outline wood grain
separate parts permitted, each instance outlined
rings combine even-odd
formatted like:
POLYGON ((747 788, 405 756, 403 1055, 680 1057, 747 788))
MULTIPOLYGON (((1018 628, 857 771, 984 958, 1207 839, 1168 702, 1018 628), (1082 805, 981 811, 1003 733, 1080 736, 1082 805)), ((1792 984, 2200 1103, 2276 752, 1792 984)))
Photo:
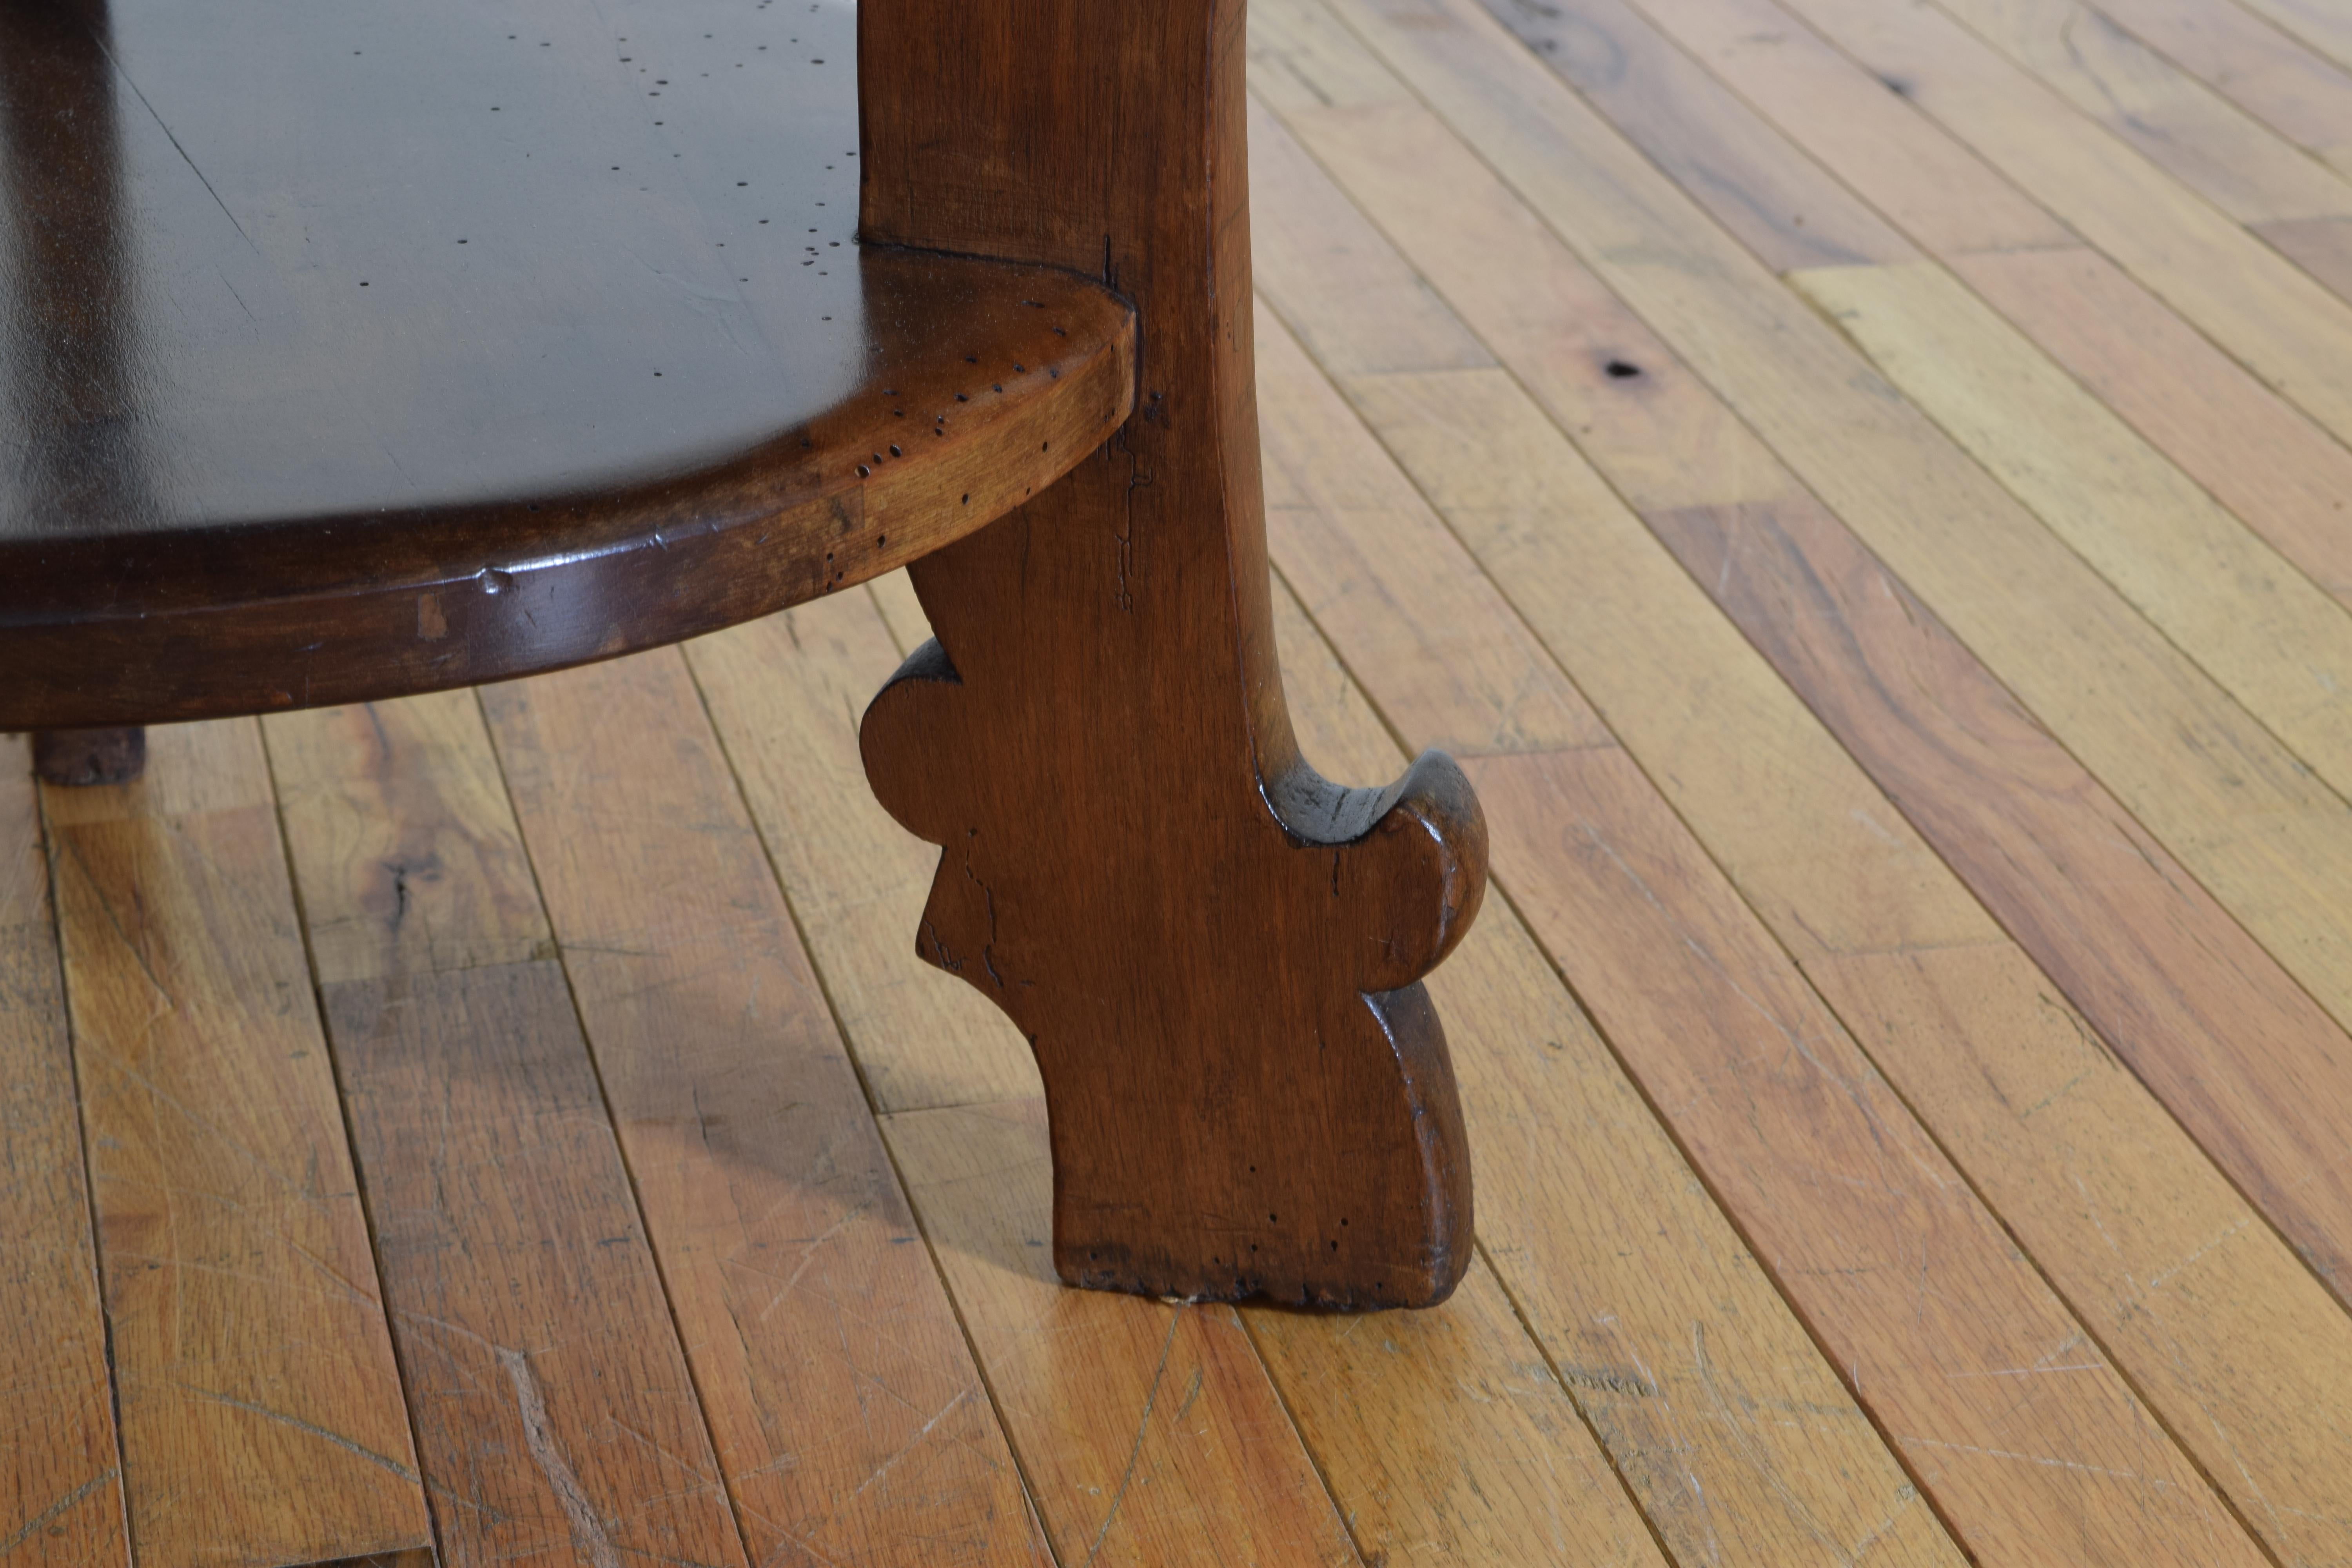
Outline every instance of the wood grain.
POLYGON ((2340 792, 2352 788, 2352 616, 1941 268, 1916 265, 1895 268, 1850 268, 1793 273, 1788 280, 1848 336, 1896 386, 2291 750, 2340 792))
POLYGON ((2083 0, 1941 0, 1944 9, 2042 82, 2229 216, 2245 224, 2352 215, 2352 185, 2183 68, 2083 0))
MULTIPOLYGON (((1491 910, 1432 985, 1458 1024, 1456 1057, 1478 1170, 1483 1252, 1626 1486, 1675 1560, 1811 1563, 1826 1552, 1885 1563, 1956 1563, 1958 1551, 1592 1026, 1508 905, 1491 910)), ((1355 776, 1376 776, 1399 752, 1370 702, 1295 600, 1276 596, 1277 628, 1303 738, 1355 776)), ((1261 1335, 1273 1371, 1341 1497, 1364 1494, 1370 1479, 1334 1458, 1347 1413, 1313 1410, 1292 1366, 1261 1335)), ((1480 1500, 1458 1518, 1510 1517, 1492 1501, 1514 1469, 1512 1457, 1464 1442, 1459 1450, 1480 1500)), ((1266 378, 1269 442, 1297 451, 1286 411, 1297 406, 1266 378)), ((1375 1434, 1353 1437, 1352 1453, 1375 1451, 1375 1434)), ((1392 1517, 1416 1499, 1399 1491, 1387 1505, 1392 1517)))
POLYGON ((1813 26, 1881 79, 1899 82, 1906 99, 1979 152, 1987 161, 2339 438, 2352 437, 2352 307, 1925 0, 1786 0, 1783 8, 1813 26))
POLYGON ((1484 843, 1474 795, 1449 758, 1427 752, 1387 790, 1346 792, 1317 774, 1294 743, 1272 649, 1252 371, 1242 5, 1056 0, 995 17, 953 0, 871 0, 860 12, 867 238, 1100 270, 1133 295, 1150 357, 1138 414, 1115 441, 1015 514, 919 563, 911 575, 938 638, 915 652, 866 712, 860 747, 876 795, 900 824, 944 848, 919 940, 927 957, 987 994, 1029 1037, 1055 1115, 1055 1262, 1071 1283, 1152 1293, 1349 1306, 1434 1304, 1461 1278, 1470 1240, 1469 1169, 1442 1030, 1418 983, 1459 941, 1484 892, 1484 843))
POLYGON ((1000 1406, 1059 1560, 1116 1563, 1351 1564, 1360 1561, 1233 1308, 1222 1304, 1160 1302, 1068 1289, 1058 1279, 1050 1251, 1052 1166, 1043 1101, 1027 1100, 888 1115, 882 1123, 1000 1406))
MULTIPOLYGON (((1345 377, 1360 409, 1580 679, 1787 948, 1831 964, 1822 992, 1838 1007, 1853 1005, 1836 938, 1874 952, 1971 954, 1994 975, 2027 977, 2054 996, 2024 954, 2000 936, 1910 828, 1509 380, 1491 371, 1441 371, 1345 377), (1916 944, 1896 934, 1943 910, 1968 910, 1977 931, 1916 944), (1873 874, 1899 846, 1913 856, 1907 882, 1873 874), (1710 788, 1728 765, 1742 789, 1710 788)), ((2042 1016, 2000 1008, 1960 985, 1937 1008, 1914 1007, 1875 1054, 1898 1087, 1973 1097, 1965 1110, 1928 1100, 1927 1124, 2171 1419, 2210 1475, 2245 1479, 2235 1495, 2246 1512, 2294 1492, 2305 1500, 2258 1526, 2291 1558, 2323 1560, 2334 1547, 2326 1526, 2307 1535, 2303 1520, 2338 1513, 2333 1468, 2314 1458, 2342 1442, 2322 1414, 2266 1442, 2280 1400, 2250 1385, 2292 1386, 2305 1367, 2351 1355, 2315 1349, 2342 1336, 2341 1312, 2274 1237, 2258 1235, 2252 1284, 2225 1310, 2206 1295, 2200 1309, 2249 1326, 2225 1344, 2144 1332, 2137 1280, 2162 1276, 2223 1230, 2262 1232, 2260 1221, 2147 1092, 2124 1074, 2110 1121, 2139 1129, 2113 1146, 2035 1125, 2034 1097, 2009 1097, 1991 1077, 1951 1078, 1943 1064, 2020 1053, 2010 1066, 2085 1052, 2088 1031, 2058 1002, 2042 1016), (2120 1247, 2088 1232, 2078 1216, 2084 1188, 2138 1196, 2120 1247)), ((1265 221, 1311 223, 1368 275, 1381 242, 1289 188, 1268 193, 1265 221)), ((1394 532, 1412 525, 1402 510, 1363 512, 1365 559, 1421 558, 1412 588, 1441 604, 1458 592, 1394 532)), ((2254 1073, 2244 1104, 2202 1121, 2223 1145, 2277 1120, 2268 1102, 2298 1069, 2272 1061, 2254 1073)), ((2237 1049, 2226 1032, 2171 1028, 2172 1093, 2195 1108, 2203 1064, 2182 1047, 2229 1061, 2237 1049)), ((1322 616, 1377 691, 1391 668, 1351 608, 1360 593, 1322 616)), ((1269 409, 1312 410, 1310 391, 1284 392, 1278 328, 1261 328, 1269 409)), ((1381 460, 1328 435, 1345 422, 1303 418, 1328 432, 1319 447, 1365 491, 1381 460)), ((2305 1069, 2326 1067, 2331 1029, 2273 967, 2273 982, 2321 1031, 2304 1035, 2305 1069)), ((2275 1171, 2301 1182, 2333 1158, 2284 1142, 2271 1149, 2275 1171)), ((1965 718, 1938 710, 1885 726, 1890 736, 1971 730, 1965 718)), ((1720 590, 1746 562, 1690 559, 1692 574, 1720 590)), ((2136 901, 2161 905, 2163 882, 2145 861, 2136 901)), ((2136 1053, 2147 1051, 2146 1014, 2124 1017, 2136 1053)), ((2092 822, 2089 840, 2066 851, 2076 861, 2115 833, 2092 822)), ((1801 583, 1760 595, 1766 605, 1806 601, 1801 583)), ((1359 315, 1355 326, 1377 357, 1381 319, 1359 315)), ((1311 291, 1312 279, 1265 275, 1276 292, 1311 291)), ((1929 619, 1913 604, 1884 617, 1891 626, 1929 619)), ((1269 453, 1285 452, 1284 419, 1269 415, 1269 453)), ((2246 952, 2252 945, 2210 906, 2204 912, 2246 952)), ((1981 774, 1944 786, 1978 799, 1981 774)), ((2276 993, 2257 1015, 2279 1020, 2276 993)), ((2096 945, 2111 923, 2085 922, 2096 945)), ((2153 962, 2143 988, 2167 973, 2153 962)))
POLYGON ((235 721, 156 739, 144 784, 45 793, 121 1426, 131 1538, 141 1555, 186 1563, 307 1563, 430 1545, 425 1506, 329 1058, 315 1007, 256 726, 235 721))
POLYGON ((2352 604, 2352 455, 2096 253, 2077 247, 2032 253, 1985 254, 1953 258, 1958 274, 2074 377, 2322 588, 2352 604))
MULTIPOLYGON (((1061 1289, 1046 1255, 1047 1145, 1026 1044, 1008 1018, 971 990, 928 970, 902 940, 866 954, 819 937, 813 944, 828 994, 859 997, 841 1010, 848 1040, 867 1079, 917 1101, 977 1088, 974 1057, 1008 1080, 1026 1071, 1031 1095, 998 1104, 965 1101, 889 1117, 885 1125, 920 1223, 947 1279, 1047 1532, 1065 1561, 1133 1562, 1355 1561, 1324 1490, 1237 1321, 1196 1307, 1171 1315, 1166 1306, 1061 1289), (1195 1389, 1225 1412, 1205 1433, 1203 1421, 1172 1422, 1161 1394, 1195 1389)), ((794 611, 787 630, 772 620, 690 646, 688 651, 802 921, 812 923, 875 896, 868 863, 781 841, 801 825, 851 823, 872 807, 864 781, 837 760, 855 752, 859 699, 889 673, 899 654, 872 605, 847 595, 794 611)), ((921 858, 928 881, 929 852, 887 820, 874 827, 921 858)), ((898 597, 906 638, 928 634, 908 593, 898 597)))
POLYGON ((1470 765, 1491 803, 1514 898, 1549 952, 1571 956, 1596 1021, 1679 1136, 1963 1544, 1980 1559, 2049 1552, 2097 1562, 2261 1563, 2263 1555, 2121 1378, 1627 759, 1600 751, 1475 760, 1470 765), (2071 1370, 2023 1406, 2003 1374, 2063 1363, 2071 1370))
POLYGON ((1245 1307, 1242 1316, 1367 1561, 1444 1556, 1465 1561, 1660 1565, 1666 1561, 1490 1271, 1475 1266, 1444 1309, 1348 1317, 1245 1307))
MULTIPOLYGON (((1637 0, 1663 29, 1882 212, 1886 212, 2099 397, 2325 588, 2338 592, 2346 574, 2345 520, 2337 501, 2344 449, 2106 258, 2052 223, 2042 235, 2007 233, 1986 214, 2025 205, 2021 195, 1874 78, 1766 0, 1637 0)), ((2347 226, 2326 218, 2257 228, 2341 294, 2350 279, 2328 275, 2320 258, 2294 251, 2298 238, 2324 244, 2347 226)), ((2217 27, 2237 20, 2293 52, 2293 46, 2229 5, 2195 7, 2217 27)), ((1516 8, 1503 14, 1524 37, 1556 24, 1516 8)), ((1615 39, 1627 50, 1664 47, 1649 34, 1626 28, 1615 39)), ((1698 186, 1690 193, 1720 215, 1722 193, 1698 186)), ((2163 10, 2175 0, 2131 0, 2133 5, 2163 10)), ((1626 128, 1646 137, 1652 127, 1630 121, 1626 128)))
MULTIPOLYGON (((2339 1018, 2352 1016, 2352 937, 2334 918, 2338 888, 2352 878, 2352 812, 2013 500, 1749 259, 1482 16, 1445 0, 1398 0, 1388 9, 1341 0, 1342 9, 1486 153, 1603 279, 1657 325, 1662 337, 1885 564, 1919 594, 1998 679, 2339 1018), (1395 16, 1413 19, 1409 50, 1395 16)), ((1348 136, 1318 143, 1352 189, 1375 190, 1416 122, 1403 110, 1382 124, 1357 113, 1348 136)), ((1646 511, 1673 492, 1645 489, 1655 471, 1635 468, 1613 478, 1646 511)), ((1784 478, 1779 489, 1748 492, 1777 501, 1796 491, 1784 478)), ((1578 385, 1565 376, 1543 392, 1565 399, 1578 385)), ((1415 177, 1424 207, 1443 190, 1415 177)))
POLYGON ((866 784, 857 738, 857 716, 905 655, 870 601, 842 594, 689 644, 686 651, 829 997, 879 1110, 916 1110, 1033 1097, 1042 1092, 1035 1062, 1019 1034, 980 993, 914 958, 908 932, 917 929, 939 863, 935 852, 889 818, 866 784))
POLYGON ((130 1562, 99 1279, 47 862, 26 738, 0 736, 0 1299, 10 1305, 0 1329, 0 1564, 7 1568, 128 1568, 130 1562))
POLYGON ((194 719, 438 689, 601 658, 734 623, 884 571, 983 524, 1057 478, 1123 422, 1135 395, 1134 314, 1092 277, 857 243, 856 17, 850 8, 748 13, 726 0, 681 0, 629 18, 552 8, 531 14, 531 41, 460 0, 419 0, 359 39, 341 19, 231 0, 199 23, 171 4, 109 4, 0 12, 0 196, 15 242, 0 316, 0 442, 22 458, 0 476, 0 722, 53 728, 194 719))
POLYGON ((747 1562, 695 1395, 559 964, 544 961, 340 982, 323 992, 344 1079, 436 1516, 442 1562, 462 1568, 508 1562, 610 1568, 628 1558, 653 1558, 691 1568, 742 1568, 747 1562))
POLYGON ((2255 232, 2339 297, 2352 297, 2352 220, 2337 216, 2266 223, 2255 226, 2255 232))
POLYGON ((1037 1563, 1044 1553, 1003 1436, 754 831, 679 655, 665 653, 485 692, 483 699, 717 1450, 754 1563, 1037 1563))
MULTIPOLYGON (((2281 1563, 2336 1562, 2352 1549, 2352 1478, 2341 1459, 2352 1447, 2352 1319, 2200 1153, 2199 1149, 2015 946, 2002 945, 1828 957, 1808 963, 1806 972, 1995 1208, 2150 1404, 2169 1416, 2178 1439, 2281 1563)), ((2071 1353, 2011 1378, 2084 1376, 2071 1353)))
POLYGON ((2352 68, 2352 19, 2347 19, 2324 0, 2241 0, 2247 9, 2267 19, 2284 32, 2301 40, 2341 66, 2352 68))
POLYGON ((455 693, 273 717, 264 726, 377 1229, 444 1558, 460 1564, 523 1558, 594 1565, 622 1552, 652 1552, 714 1567, 744 1561, 669 1311, 580 1031, 474 695, 455 693))
MULTIPOLYGON (((2306 1410, 2278 1392, 2352 1360, 2352 1323, 2145 1087, 2124 1072, 2022 951, 1978 919, 1981 936, 1906 941, 1968 894, 1783 688, 1758 690, 1762 664, 1629 515, 1534 477, 1577 468, 1554 432, 1475 372, 1369 380, 1364 401, 1423 484, 1591 690, 1664 789, 1949 1154, 2197 1456, 2288 1561, 2326 1561, 2350 1498, 2325 1455, 2345 1440, 2326 1401, 2306 1410), (2200 1324, 2228 1322, 2216 1340, 2158 1331, 2134 1303, 2143 1280, 2164 1277, 2225 1231, 2254 1255, 2197 1300, 2200 1324), (1887 1001, 1853 984, 1876 952, 1912 955, 1922 976, 1982 972, 1983 986, 1952 983, 1874 1031, 1856 1020, 1886 1016, 1887 1001), (2037 1089, 2043 1063, 2103 1066, 2092 1089, 2105 1137, 2054 1126, 2037 1089), (1725 752, 1742 758, 1738 795, 1705 784, 1725 752), (1898 846, 1927 862, 1902 882, 1880 875, 1898 846), (2003 990, 2040 1004, 1995 1005, 2003 990)), ((2132 1062, 2333 1279, 2345 1244, 2341 1174, 2326 1130, 2342 1117, 2344 1038, 2217 909, 2168 887, 2137 826, 2109 802, 2109 820, 2050 808, 1998 769, 2038 742, 2062 778, 2072 765, 1987 682, 1981 714, 1915 697, 1919 711, 1879 714, 1852 743, 1966 868, 2001 885, 2039 856, 2072 868, 2090 905, 2053 933, 2030 907, 2014 923, 2070 983, 2094 964, 2137 968, 2126 982, 2095 968, 2080 983, 2132 1062), (2011 749, 1962 773, 1963 738, 2012 730, 2011 749), (1973 834, 1953 819, 1972 811, 1989 821, 1973 834)), ((1847 620, 1827 622, 1818 659, 1786 658, 1790 676, 1844 731, 1873 692, 1912 690, 1915 668, 1982 676, 1955 646, 1895 651, 1934 620, 1896 586, 1872 576, 1847 620), (1821 665, 1875 655, 1863 678, 1825 681, 1821 665)), ((1692 574, 1730 589, 1727 603, 1756 622, 1791 604, 1811 609, 1821 588, 1794 574, 1768 582, 1753 549, 1685 550, 1692 574)), ((1377 689, 1384 667, 1369 655, 1352 663, 1377 689)), ((1670 539, 1700 534, 1700 520, 1684 516, 1670 539)), ((1755 636, 1779 658, 1790 634, 1755 636)), ((1328 623, 1352 646, 1347 616, 1328 623)))
POLYGON ((1914 246, 1812 163, 1798 155, 1756 113, 1717 89, 1700 65, 1674 48, 1654 47, 1648 26, 1621 0, 1571 0, 1565 5, 1536 0, 1497 0, 1493 8, 1555 70, 1654 156, 1666 174, 1686 190, 1707 193, 1717 217, 1775 271, 1867 263, 1897 264, 1918 259, 1914 246))
POLYGON ((1717 600, 1863 762, 2099 1031, 2340 1296, 2352 1263, 2352 1198, 2331 1131, 2352 1111, 2351 1052, 2340 1029, 2166 851, 1995 683, 1926 606, 1819 509, 1777 506, 1655 514, 1651 522, 1700 581, 1720 584, 1717 600))
POLYGON ((2352 171, 2352 76, 2242 7, 2218 0, 2094 0, 2095 9, 2261 121, 2342 172, 2352 171))

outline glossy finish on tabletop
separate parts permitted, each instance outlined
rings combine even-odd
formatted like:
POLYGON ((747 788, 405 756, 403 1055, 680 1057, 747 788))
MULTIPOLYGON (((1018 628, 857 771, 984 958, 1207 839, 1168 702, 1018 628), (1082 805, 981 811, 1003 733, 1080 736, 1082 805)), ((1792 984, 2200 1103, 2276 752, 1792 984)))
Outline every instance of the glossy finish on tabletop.
POLYGON ((0 654, 16 680, 0 700, 0 725, 102 724, 330 700, 494 678, 692 634, 858 580, 959 535, 1049 481, 1117 426, 1130 399, 1130 319, 1109 294, 1066 274, 858 247, 855 10, 829 0, 479 5, 457 0, 68 4, 0 0, 0 654))

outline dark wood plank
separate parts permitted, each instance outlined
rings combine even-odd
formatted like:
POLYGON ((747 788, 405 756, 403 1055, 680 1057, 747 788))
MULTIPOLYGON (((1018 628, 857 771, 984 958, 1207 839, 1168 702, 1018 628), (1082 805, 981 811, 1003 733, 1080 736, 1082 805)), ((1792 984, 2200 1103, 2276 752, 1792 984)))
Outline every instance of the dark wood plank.
POLYGON ((436 0, 389 16, 348 4, 187 12, 139 0, 46 5, 0 6, 0 198, 16 216, 0 335, 13 395, 0 404, 0 445, 20 455, 0 473, 0 653, 13 669, 0 722, 39 728, 131 723, 337 701, 457 685, 604 656, 753 616, 914 558, 1043 489, 1117 426, 1133 396, 1132 316, 1099 286, 1065 273, 858 247, 854 17, 846 8, 756 10, 703 0, 614 16, 542 5, 507 16, 436 0))
POLYGON ((0 1329, 0 1559, 5 1568, 129 1568, 120 1467, 85 1166, 39 814, 25 738, 0 737, 0 1300, 10 1304, 0 1329))
POLYGON ((270 1568, 430 1546, 426 1509, 330 1060, 315 1005, 258 736, 250 721, 158 732, 147 780, 129 786, 45 790, 84 1131, 89 1152, 132 1543, 152 1561, 270 1568))
POLYGON ((530 846, 725 1475, 756 1563, 1040 1564, 1045 1554, 998 1420, 898 1183, 820 988, 681 658, 666 651, 484 693, 525 842, 530 846))

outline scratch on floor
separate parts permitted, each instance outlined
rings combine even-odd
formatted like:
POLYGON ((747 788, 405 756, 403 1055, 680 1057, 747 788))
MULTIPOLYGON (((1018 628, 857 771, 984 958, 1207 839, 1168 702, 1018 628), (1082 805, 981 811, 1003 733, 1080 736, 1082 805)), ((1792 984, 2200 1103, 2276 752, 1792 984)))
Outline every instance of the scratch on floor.
POLYGON ((1899 1444, 1922 1446, 1970 1455, 2021 1462, 2044 1468, 2053 1468, 2114 1479, 2158 1490, 2170 1490, 2168 1480, 2160 1477, 2153 1477, 2051 1457, 2032 1455, 1904 1435, 1895 1439, 1899 1444))
POLYGON ((33 1517, 8 1537, 0 1541, 0 1559, 4 1559, 25 1541, 34 1536, 99 1488, 116 1478, 117 1468, 110 1467, 33 1517))
POLYGON ((215 1391, 207 1390, 182 1382, 173 1385, 205 1400, 250 1413, 293 1428, 342 1448, 415 1485, 420 1480, 416 1472, 400 1462, 364 1447, 341 1435, 311 1422, 215 1391))
POLYGON ((856 1489, 852 1497, 861 1495, 893 1468, 909 1453, 921 1445, 934 1428, 966 1398, 971 1390, 967 1387, 959 1391, 949 1402, 931 1416, 856 1489))
POLYGON ((1084 1561, 1090 1567, 1102 1548, 1133 1479, 1159 1388, 1186 1308, 1171 1310, 1170 1326, 1149 1390, 1122 1477, 1102 1522, 1084 1561))
POLYGON ((619 1556, 604 1526, 548 1428, 547 1413, 540 1386, 524 1352, 499 1346, 494 1352, 513 1384, 527 1449, 542 1472, 570 1523, 575 1547, 588 1558, 593 1568, 620 1568, 619 1556))

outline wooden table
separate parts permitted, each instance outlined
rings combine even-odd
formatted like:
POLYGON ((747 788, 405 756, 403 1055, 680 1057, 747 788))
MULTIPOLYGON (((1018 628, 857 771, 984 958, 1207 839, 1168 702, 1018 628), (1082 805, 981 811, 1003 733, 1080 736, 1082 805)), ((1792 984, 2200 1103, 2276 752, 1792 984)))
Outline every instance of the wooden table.
POLYGON ((1049 1088, 1057 1171, 1055 1263, 1070 1282, 1147 1292, 1367 1306, 1440 1300, 1467 1263, 1469 1173, 1444 1039, 1418 981, 1460 938, 1484 888, 1484 827, 1465 777, 1435 752, 1383 792, 1329 785, 1298 756, 1272 653, 1255 421, 1239 7, 1167 3, 694 0, 623 5, 233 0, 208 5, 0 3, 0 142, 8 243, 0 320, 0 726, 37 731, 49 777, 121 781, 137 770, 137 725, 383 699, 537 672, 689 637, 911 565, 939 639, 914 653, 865 718, 867 773, 898 820, 946 849, 918 942, 924 956, 982 989, 1027 1033, 1049 1088))

